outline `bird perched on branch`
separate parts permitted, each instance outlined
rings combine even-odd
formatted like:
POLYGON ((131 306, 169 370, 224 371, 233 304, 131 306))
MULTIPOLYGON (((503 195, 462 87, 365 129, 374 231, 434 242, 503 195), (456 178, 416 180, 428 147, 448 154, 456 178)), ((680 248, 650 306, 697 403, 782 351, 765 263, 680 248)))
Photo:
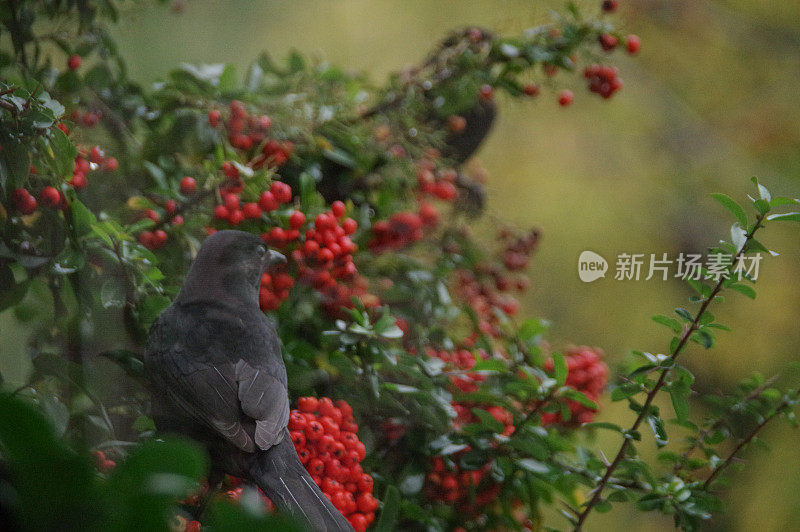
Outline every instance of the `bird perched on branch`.
POLYGON ((353 528, 324 495, 300 462, 288 432, 289 404, 286 369, 281 354, 280 342, 273 322, 259 310, 258 294, 261 275, 272 263, 286 260, 283 256, 267 248, 259 237, 240 231, 219 231, 205 240, 176 299, 157 319, 152 327, 145 356, 145 369, 153 389, 153 414, 159 431, 183 434, 206 445, 211 457, 210 488, 216 489, 224 473, 255 483, 281 509, 289 512, 315 530, 349 531, 353 528))

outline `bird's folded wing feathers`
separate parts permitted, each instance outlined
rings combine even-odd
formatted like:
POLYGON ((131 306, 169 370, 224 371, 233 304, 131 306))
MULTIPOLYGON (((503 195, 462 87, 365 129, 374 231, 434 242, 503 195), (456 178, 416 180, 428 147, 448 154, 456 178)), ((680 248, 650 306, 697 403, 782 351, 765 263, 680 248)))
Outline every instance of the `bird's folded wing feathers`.
POLYGON ((285 384, 271 374, 264 368, 239 360, 234 369, 238 386, 238 398, 241 404, 242 411, 249 417, 255 420, 256 424, 254 437, 256 446, 261 449, 268 449, 280 441, 284 435, 284 430, 287 425, 289 416, 289 407, 288 392, 285 384))
POLYGON ((247 433, 241 423, 236 378, 232 364, 213 364, 173 350, 163 360, 159 377, 162 390, 191 417, 210 426, 226 439, 244 451, 252 452, 256 449, 252 438, 247 433))

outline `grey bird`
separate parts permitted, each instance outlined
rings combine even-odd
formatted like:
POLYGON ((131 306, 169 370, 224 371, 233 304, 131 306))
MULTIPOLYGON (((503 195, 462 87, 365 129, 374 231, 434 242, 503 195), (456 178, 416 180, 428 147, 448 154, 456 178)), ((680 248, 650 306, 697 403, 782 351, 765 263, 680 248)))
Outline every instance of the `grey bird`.
POLYGON ((206 446, 212 459, 208 485, 214 490, 225 472, 256 484, 281 510, 289 512, 316 531, 353 531, 349 523, 324 495, 300 462, 288 432, 289 404, 286 369, 282 358, 280 341, 273 323, 259 308, 258 296, 261 275, 273 262, 286 260, 283 256, 267 248, 259 237, 240 231, 219 231, 207 238, 201 247, 174 302, 160 314, 152 326, 145 356, 145 371, 152 387, 154 420, 159 431, 180 434, 194 439, 206 446))

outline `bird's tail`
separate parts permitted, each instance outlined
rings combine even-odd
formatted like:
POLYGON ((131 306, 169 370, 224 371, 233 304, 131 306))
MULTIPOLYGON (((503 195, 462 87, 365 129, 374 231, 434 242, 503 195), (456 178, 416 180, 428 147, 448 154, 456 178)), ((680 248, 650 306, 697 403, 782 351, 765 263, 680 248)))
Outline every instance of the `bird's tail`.
POLYGON ((288 512, 307 524, 313 531, 345 531, 352 532, 353 528, 322 492, 302 465, 287 431, 284 437, 279 443, 265 451, 258 452, 251 466, 251 477, 278 508, 288 512))

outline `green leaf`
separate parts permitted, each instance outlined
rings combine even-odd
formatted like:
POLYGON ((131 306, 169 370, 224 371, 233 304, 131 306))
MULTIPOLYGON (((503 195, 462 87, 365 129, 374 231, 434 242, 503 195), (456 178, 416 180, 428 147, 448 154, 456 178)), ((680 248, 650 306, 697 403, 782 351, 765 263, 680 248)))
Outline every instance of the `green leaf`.
POLYGON ((472 408, 472 412, 476 417, 480 419, 482 425, 488 429, 495 433, 501 433, 504 431, 505 427, 501 422, 496 419, 487 411, 480 408, 472 408))
POLYGON ((722 193, 715 193, 711 195, 715 199, 733 214, 742 227, 747 227, 747 216, 743 208, 734 200, 727 195, 722 193))
POLYGON ((611 398, 614 402, 623 400, 638 394, 643 391, 642 386, 637 383, 629 382, 627 383, 623 383, 618 386, 612 390, 611 398))
POLYGON ((663 315, 654 315, 651 319, 655 322, 665 326, 671 329, 675 333, 679 334, 683 331, 683 327, 679 321, 673 318, 668 317, 663 315))
POLYGON ((732 284, 727 286, 727 288, 734 291, 742 294, 752 299, 756 299, 756 292, 754 288, 748 285, 742 284, 732 284))
POLYGON ((676 416, 679 422, 683 423, 683 422, 687 421, 690 409, 688 399, 690 391, 688 387, 682 386, 677 386, 673 385, 668 389, 676 416))
POLYGON ((787 221, 800 222, 800 212, 791 212, 789 213, 773 214, 766 217, 767 220, 772 221, 787 221))
POLYGON ((648 415, 647 418, 648 423, 653 433, 658 447, 662 447, 668 443, 668 438, 664 426, 663 420, 659 417, 652 415, 648 415))
POLYGON ((400 493, 396 486, 389 485, 387 488, 383 498, 383 505, 380 516, 374 530, 376 532, 390 532, 394 530, 399 510, 400 502, 400 493))
POLYGON ((227 64, 219 78, 218 89, 223 92, 228 92, 236 89, 237 83, 236 66, 233 64, 227 64))
POLYGON ((550 472, 550 468, 547 464, 528 458, 524 458, 515 461, 516 465, 525 470, 533 473, 540 474, 546 474, 550 472))
POLYGON ((774 208, 774 207, 786 205, 797 205, 800 201, 800 200, 792 198, 784 197, 774 197, 770 202, 770 206, 774 208))
POLYGON ((105 308, 121 308, 125 303, 125 289, 121 286, 119 281, 115 279, 108 279, 101 285, 100 296, 101 305, 105 308))
POLYGON ((505 372, 508 368, 506 364, 503 360, 497 359, 488 359, 484 360, 480 360, 473 366, 472 371, 484 371, 501 372, 505 372))
POLYGON ((554 352, 552 357, 554 364, 554 377, 557 383, 558 388, 559 387, 564 385, 566 381, 568 373, 568 368, 565 359, 561 353, 554 352))
POLYGON ((615 432, 622 433, 623 429, 618 425, 608 422, 592 422, 588 423, 585 423, 581 426, 585 428, 600 429, 604 429, 611 430, 615 432))

